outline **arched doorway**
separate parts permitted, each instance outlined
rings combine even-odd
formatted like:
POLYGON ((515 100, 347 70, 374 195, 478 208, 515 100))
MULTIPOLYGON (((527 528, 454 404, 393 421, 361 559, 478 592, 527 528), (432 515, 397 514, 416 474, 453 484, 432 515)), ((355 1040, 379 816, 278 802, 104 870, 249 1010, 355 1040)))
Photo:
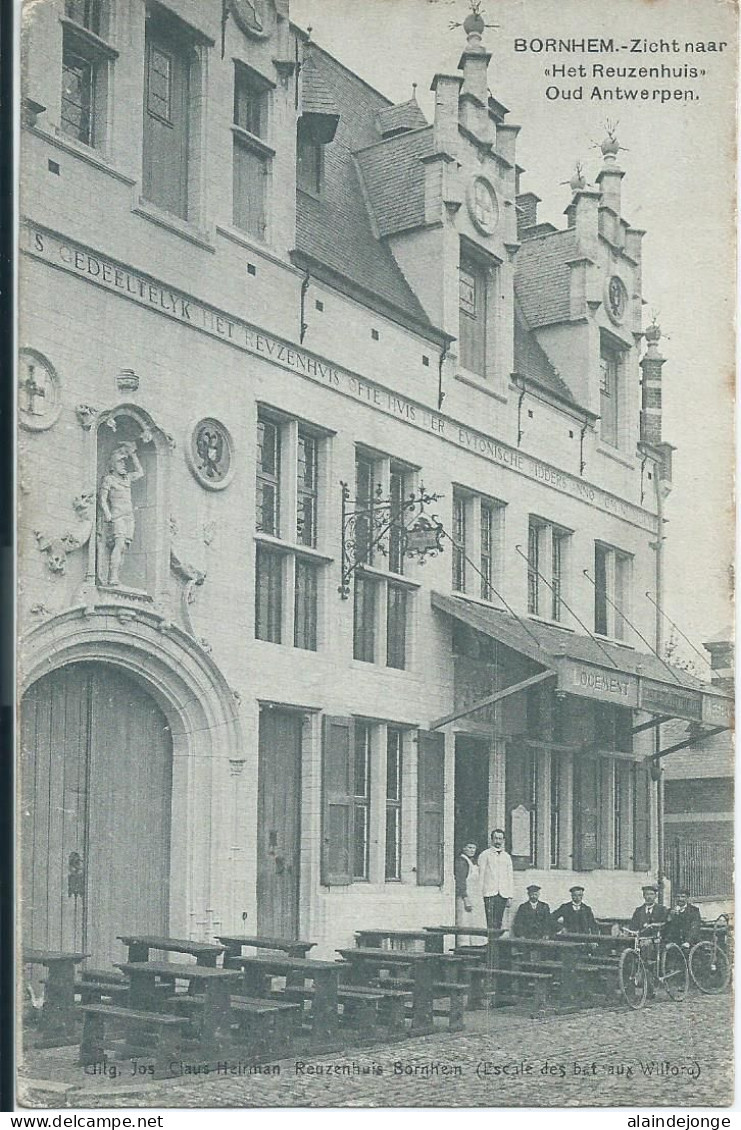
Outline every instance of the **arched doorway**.
POLYGON ((21 700, 21 770, 22 910, 24 945, 39 948, 90 953, 91 964, 107 964, 120 952, 116 937, 123 933, 166 934, 168 925, 172 786, 172 739, 166 716, 142 684, 116 665, 95 662, 74 662, 59 668, 34 682, 21 700))

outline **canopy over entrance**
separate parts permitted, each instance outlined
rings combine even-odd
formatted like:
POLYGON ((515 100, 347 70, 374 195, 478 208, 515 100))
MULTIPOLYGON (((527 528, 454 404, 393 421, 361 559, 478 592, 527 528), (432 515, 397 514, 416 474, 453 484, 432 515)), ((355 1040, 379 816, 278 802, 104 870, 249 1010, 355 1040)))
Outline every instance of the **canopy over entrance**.
MULTIPOLYGON (((654 720, 636 727, 634 732, 658 725, 670 718, 679 718, 713 728, 713 733, 730 728, 733 722, 733 699, 711 689, 688 673, 672 667, 655 655, 534 621, 522 619, 494 608, 486 608, 459 598, 433 592, 431 598, 433 608, 454 618, 528 658, 543 668, 543 675, 557 678, 556 691, 643 711, 655 716, 654 720)), ((533 683, 532 678, 505 689, 507 694, 517 693, 533 683)), ((466 714, 495 700, 491 696, 466 709, 466 714)), ((675 745, 652 756, 657 758, 682 747, 675 745)), ((450 716, 435 723, 436 727, 454 719, 450 716)))

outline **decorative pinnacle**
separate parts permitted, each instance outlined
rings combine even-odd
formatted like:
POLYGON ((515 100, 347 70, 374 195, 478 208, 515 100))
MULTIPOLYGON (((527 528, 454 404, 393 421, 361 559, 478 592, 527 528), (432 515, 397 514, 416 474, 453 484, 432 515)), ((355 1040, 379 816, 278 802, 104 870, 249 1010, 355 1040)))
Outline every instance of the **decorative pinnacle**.
POLYGON ((619 151, 628 151, 627 148, 620 145, 616 133, 619 121, 612 122, 609 118, 605 122, 606 137, 600 142, 593 142, 592 147, 600 149, 605 160, 615 161, 619 151))
POLYGON ((577 161, 575 165, 575 170, 573 175, 568 181, 560 182, 562 184, 569 184, 573 192, 582 191, 586 186, 587 182, 584 173, 584 167, 582 162, 577 161))
POLYGON ((476 36, 479 40, 485 28, 498 28, 500 25, 485 23, 482 8, 483 0, 469 0, 470 13, 462 22, 456 21, 449 21, 449 29, 452 30, 463 27, 469 37, 476 36))

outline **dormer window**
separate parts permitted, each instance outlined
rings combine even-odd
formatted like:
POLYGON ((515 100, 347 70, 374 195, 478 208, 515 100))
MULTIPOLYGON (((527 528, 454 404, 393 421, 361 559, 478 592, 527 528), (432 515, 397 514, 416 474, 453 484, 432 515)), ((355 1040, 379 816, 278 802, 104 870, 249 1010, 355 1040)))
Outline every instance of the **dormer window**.
POLYGON ((619 447, 619 431, 621 424, 622 351, 603 340, 601 348, 600 363, 600 436, 602 441, 612 447, 619 447))
POLYGON ((232 130, 234 139, 233 156, 233 222, 236 227, 260 239, 264 239, 267 227, 266 201, 267 197, 267 183, 274 151, 266 143, 269 136, 271 84, 264 78, 237 61, 235 69, 233 123, 232 130))
POLYGON ((323 146, 316 141, 309 130, 300 121, 297 130, 297 186, 300 190, 316 196, 320 196, 322 188, 324 163, 323 156, 323 146))

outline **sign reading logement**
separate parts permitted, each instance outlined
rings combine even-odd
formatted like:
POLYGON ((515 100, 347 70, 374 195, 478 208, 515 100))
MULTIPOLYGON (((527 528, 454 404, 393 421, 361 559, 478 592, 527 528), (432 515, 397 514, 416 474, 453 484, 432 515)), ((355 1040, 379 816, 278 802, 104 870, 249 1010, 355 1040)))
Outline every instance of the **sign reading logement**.
POLYGON ((612 668, 603 667, 568 658, 558 660, 558 689, 567 693, 633 708, 638 707, 638 676, 612 668))

